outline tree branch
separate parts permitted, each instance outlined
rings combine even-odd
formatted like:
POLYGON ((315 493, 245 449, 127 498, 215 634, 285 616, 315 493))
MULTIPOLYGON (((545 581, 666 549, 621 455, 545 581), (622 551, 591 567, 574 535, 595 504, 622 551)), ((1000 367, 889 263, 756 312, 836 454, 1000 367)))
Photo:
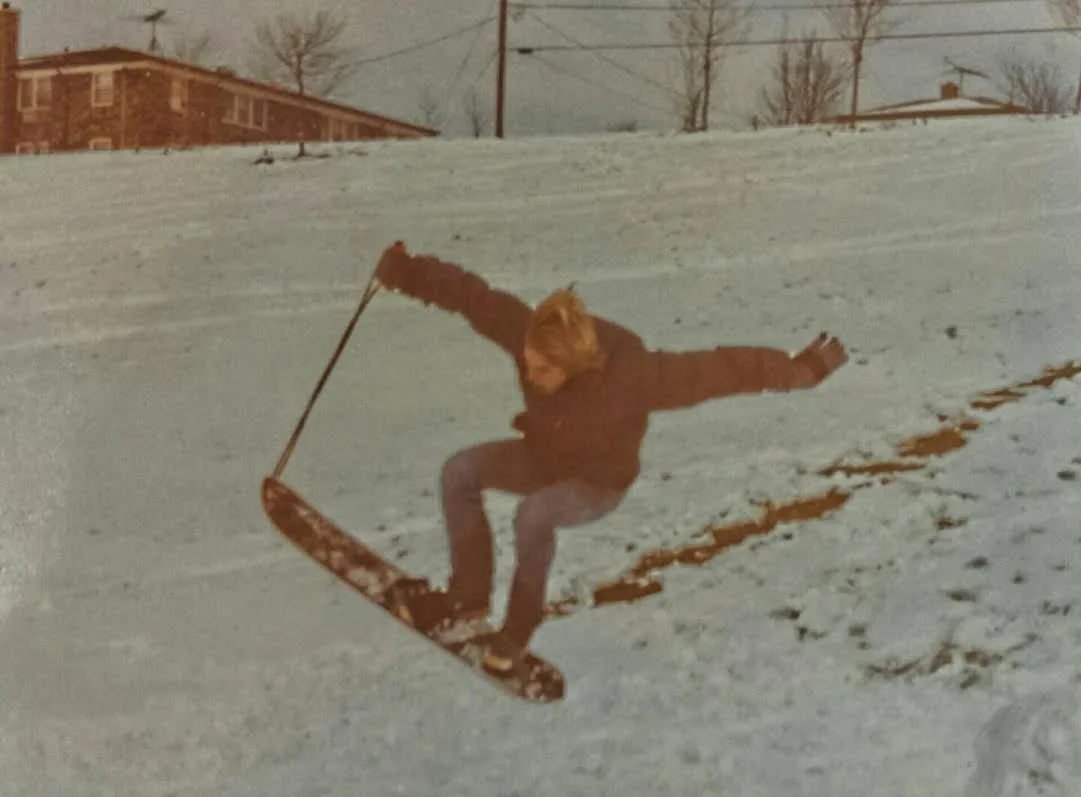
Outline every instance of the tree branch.
POLYGON ((271 21, 261 23, 256 27, 254 53, 256 60, 252 70, 265 79, 281 84, 287 83, 300 93, 327 97, 334 93, 344 82, 355 74, 356 67, 348 59, 348 51, 339 44, 347 29, 347 21, 328 10, 322 9, 309 16, 303 17, 289 13, 282 13, 271 21))

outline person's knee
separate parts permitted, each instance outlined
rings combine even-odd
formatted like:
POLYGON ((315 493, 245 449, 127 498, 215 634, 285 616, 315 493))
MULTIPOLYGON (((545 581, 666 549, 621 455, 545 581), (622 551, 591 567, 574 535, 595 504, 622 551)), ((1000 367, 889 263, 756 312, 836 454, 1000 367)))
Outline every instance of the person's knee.
POLYGON ((445 461, 441 473, 441 485, 444 492, 459 493, 466 492, 466 493, 479 491, 479 476, 476 464, 470 450, 466 449, 458 452, 445 461))

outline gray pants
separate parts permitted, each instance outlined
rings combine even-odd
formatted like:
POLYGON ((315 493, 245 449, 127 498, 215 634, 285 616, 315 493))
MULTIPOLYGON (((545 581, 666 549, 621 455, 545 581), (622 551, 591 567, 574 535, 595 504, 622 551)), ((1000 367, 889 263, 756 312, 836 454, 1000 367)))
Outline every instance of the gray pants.
POLYGON ((553 482, 537 469, 523 439, 517 438, 483 444, 457 453, 444 464, 441 481, 443 510, 449 537, 451 568, 449 588, 467 604, 486 605, 492 592, 493 568, 493 538, 484 509, 482 490, 489 489, 524 496, 514 518, 516 569, 511 588, 504 631, 513 639, 524 646, 542 621, 548 572, 555 553, 557 528, 578 526, 597 520, 618 507, 626 491, 595 486, 581 481, 553 482))

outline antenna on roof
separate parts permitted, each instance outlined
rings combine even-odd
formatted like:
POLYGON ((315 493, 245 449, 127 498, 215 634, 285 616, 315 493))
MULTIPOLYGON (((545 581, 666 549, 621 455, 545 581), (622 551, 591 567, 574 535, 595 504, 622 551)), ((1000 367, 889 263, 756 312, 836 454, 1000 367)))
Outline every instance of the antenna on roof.
POLYGON ((158 23, 168 24, 163 22, 163 17, 167 14, 167 9, 157 9, 146 14, 123 17, 126 19, 140 21, 151 25, 151 35, 148 50, 153 53, 157 52, 161 53, 162 49, 156 33, 158 23))
POLYGON ((963 95, 963 80, 966 75, 983 78, 987 80, 991 80, 990 76, 983 72, 972 68, 961 66, 952 61, 947 57, 943 58, 950 68, 946 71, 955 73, 958 78, 958 92, 963 95))

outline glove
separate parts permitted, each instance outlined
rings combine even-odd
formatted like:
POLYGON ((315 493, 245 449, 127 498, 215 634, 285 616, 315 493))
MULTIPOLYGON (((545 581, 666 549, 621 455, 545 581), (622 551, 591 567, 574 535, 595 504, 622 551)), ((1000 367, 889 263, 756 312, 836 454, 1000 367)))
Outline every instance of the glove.
POLYGON ((385 288, 392 291, 396 291, 400 289, 403 273, 403 268, 407 268, 406 264, 410 262, 410 257, 406 250, 404 242, 399 240, 384 250, 376 267, 375 274, 376 280, 385 288))
POLYGON ((848 358, 845 350, 840 341, 824 332, 809 345, 797 354, 793 359, 795 363, 803 367, 808 375, 808 388, 819 384, 846 362, 848 358))

